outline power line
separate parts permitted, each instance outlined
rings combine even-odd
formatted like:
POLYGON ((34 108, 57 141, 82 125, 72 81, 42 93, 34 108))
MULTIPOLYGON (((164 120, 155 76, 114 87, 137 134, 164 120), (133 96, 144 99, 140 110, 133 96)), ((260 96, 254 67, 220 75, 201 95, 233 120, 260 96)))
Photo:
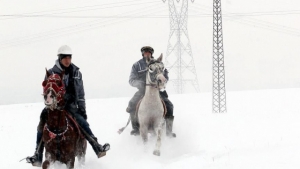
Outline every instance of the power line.
MULTIPOLYGON (((241 13, 225 13, 221 15, 223 16, 228 16, 226 17, 235 16, 260 16, 277 15, 287 15, 300 14, 300 10, 298 11, 292 11, 294 12, 288 11, 277 11, 261 12, 257 12, 241 13)), ((200 13, 202 14, 197 14, 194 16, 205 17, 212 17, 212 14, 200 13)), ((200 12, 198 10, 198 9, 192 9, 192 11, 200 12)), ((196 6, 195 8, 197 8, 196 6)))
MULTIPOLYGON (((51 34, 45 34, 39 35, 35 37, 31 37, 19 40, 7 42, 4 42, 0 43, 0 46, 4 46, 0 48, 5 48, 19 45, 26 44, 30 44, 28 43, 39 41, 43 39, 44 38, 49 38, 47 39, 53 38, 59 36, 63 36, 74 33, 80 32, 97 28, 103 26, 113 25, 118 23, 130 20, 131 18, 120 20, 121 19, 107 20, 100 22, 87 25, 83 25, 79 28, 70 29, 56 32, 55 31, 51 34), (116 22, 106 23, 107 22, 111 22, 109 21, 114 21, 116 22)), ((157 9, 161 8, 163 6, 157 7, 157 5, 153 5, 154 9, 150 8, 147 8, 147 10, 140 11, 144 13, 145 12, 150 11, 153 13, 157 12, 157 9)))
MULTIPOLYGON (((241 18, 237 16, 228 16, 224 17, 223 13, 222 15, 225 19, 230 20, 234 22, 238 22, 244 24, 250 25, 262 28, 269 30, 270 30, 287 34, 294 35, 295 35, 299 36, 300 34, 299 29, 289 27, 277 24, 270 22, 265 21, 252 18, 241 18)), ((204 5, 200 5, 200 7, 196 7, 202 10, 211 10, 210 7, 204 5)))
MULTIPOLYGON (((25 14, 4 14, 0 15, 0 17, 45 17, 52 18, 50 17, 57 18, 115 18, 115 16, 97 16, 99 15, 93 16, 87 16, 82 15, 78 16, 60 15, 52 15, 55 14, 62 14, 60 13, 54 13, 52 14, 35 15, 25 14)), ((234 16, 255 16, 274 15, 285 15, 296 14, 300 14, 300 10, 296 10, 291 12, 289 11, 278 11, 260 12, 240 13, 229 13, 221 14, 224 16, 229 16, 227 17, 234 16)), ((189 15, 187 16, 194 17, 212 17, 212 14, 208 14, 202 13, 203 14, 189 15)), ((153 16, 156 18, 165 18, 169 16, 167 15, 163 15, 159 16, 153 16)), ((128 5, 118 6, 111 7, 109 8, 121 7, 133 5, 141 5, 139 4, 132 4, 128 5)), ((141 16, 123 16, 125 17, 133 17, 142 18, 141 16)), ((145 17, 148 18, 152 18, 149 16, 145 17)), ((65 13, 71 13, 69 12, 62 12, 65 13)), ((122 17, 122 16, 118 16, 118 18, 122 17)), ((75 12, 77 11, 73 11, 71 12, 75 12)), ((99 8, 102 9, 104 8, 99 8)))
MULTIPOLYGON (((104 21, 101 19, 96 19, 98 20, 94 20, 86 22, 81 23, 74 25, 61 28, 55 29, 32 35, 24 36, 19 38, 15 38, 7 41, 1 42, 0 41, 0 45, 4 43, 6 43, 10 41, 16 41, 22 39, 26 39, 28 36, 28 38, 38 36, 43 36, 45 33, 45 35, 54 34, 57 32, 65 30, 76 29, 78 29, 82 27, 90 26, 94 24, 98 24, 109 21, 111 20, 104 20, 104 21)), ((116 16, 120 16, 126 13, 131 13, 136 14, 133 12, 140 11, 138 10, 134 10, 130 12, 126 12, 119 14, 113 15, 116 16)), ((147 10, 143 10, 146 11, 150 9, 153 7, 157 8, 158 4, 150 6, 147 10)))
MULTIPOLYGON (((12 19, 16 17, 21 17, 46 18, 81 18, 79 19, 85 18, 89 18, 87 19, 94 18, 129 18, 127 17, 134 18, 168 18, 168 15, 152 16, 105 16, 93 15, 95 16, 83 15, 74 16, 66 15, 53 15, 56 14, 76 12, 78 12, 79 11, 73 11, 69 12, 65 12, 49 14, 36 15, 24 14, 4 14, 0 15, 0 17, 14 17, 12 18, 6 18, 8 19, 12 19)), ((229 17, 232 16, 255 16, 274 15, 285 15, 296 14, 300 14, 300 10, 293 10, 291 11, 276 11, 260 12, 240 13, 226 13, 221 15, 229 17)), ((189 14, 188 16, 191 17, 212 17, 212 14, 208 14, 203 13, 194 15, 189 14)), ((140 5, 140 3, 138 4, 130 4, 126 5, 109 7, 110 8, 121 7, 135 5, 140 5)), ((198 11, 194 9, 190 10, 199 12, 198 11)), ((95 8, 98 9, 104 9, 102 8, 95 8)), ((1 20, 6 20, 4 19, 0 19, 1 20)), ((151 2, 146 2, 149 3, 151 2)), ((94 10, 96 9, 91 9, 94 10)))
MULTIPOLYGON (((62 18, 60 19, 69 18, 78 18, 82 19, 87 18, 85 19, 98 18, 167 18, 170 16, 166 15, 153 15, 149 16, 141 15, 123 16, 103 16, 99 15, 89 16, 74 16, 58 15, 13 15, 16 16, 24 17, 43 18, 62 18)), ((12 16, 10 15, 4 15, 7 16, 12 16)), ((0 16, 1 18, 1 14, 0 16)), ((197 17, 196 15, 195 17, 197 17)))
POLYGON ((6 18, 0 19, 1 20, 13 19, 27 17, 41 17, 43 16, 47 17, 51 16, 55 14, 61 14, 77 12, 88 11, 101 9, 105 9, 121 7, 138 5, 145 4, 156 3, 160 3, 158 2, 144 2, 140 3, 128 4, 128 2, 133 2, 131 1, 124 2, 114 3, 97 5, 87 6, 72 8, 61 9, 55 10, 51 10, 54 11, 59 11, 66 10, 68 11, 49 13, 51 14, 47 14, 33 15, 39 13, 51 12, 51 11, 47 11, 35 12, 19 14, 12 14, 0 15, 0 17, 12 17, 10 18, 6 18), (83 8, 88 8, 90 9, 78 10, 69 11, 67 10, 77 9, 81 9, 83 8), (117 4, 116 6, 102 7, 100 6, 105 6, 110 5, 113 4, 117 4), (122 5, 119 5, 123 3, 127 3, 122 5), (101 7, 98 7, 99 6, 101 7), (91 7, 93 8, 90 8, 91 7), (98 8, 95 8, 96 7, 98 8))

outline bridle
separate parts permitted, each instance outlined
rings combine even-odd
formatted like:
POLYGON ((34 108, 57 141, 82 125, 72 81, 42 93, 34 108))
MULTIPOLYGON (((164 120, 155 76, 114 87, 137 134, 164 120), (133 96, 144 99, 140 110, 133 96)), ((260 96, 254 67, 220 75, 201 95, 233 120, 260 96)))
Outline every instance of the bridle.
POLYGON ((46 104, 46 102, 45 101, 46 106, 52 110, 57 109, 61 110, 63 105, 63 95, 64 95, 66 91, 65 92, 64 84, 60 76, 56 74, 52 74, 48 76, 47 80, 43 81, 42 85, 43 87, 43 94, 45 98, 49 93, 55 96, 51 105, 46 104))
POLYGON ((146 82, 146 86, 150 86, 151 87, 156 88, 158 89, 160 82, 161 84, 160 80, 157 80, 158 75, 163 74, 163 70, 160 70, 162 69, 158 66, 160 65, 155 65, 155 69, 154 70, 150 70, 152 69, 150 68, 153 64, 158 63, 160 62, 153 61, 151 62, 150 62, 149 66, 148 64, 147 73, 148 73, 147 78, 150 83, 148 85, 146 82), (154 81, 152 80, 151 75, 151 74, 155 73, 156 73, 153 79, 156 81, 154 81))

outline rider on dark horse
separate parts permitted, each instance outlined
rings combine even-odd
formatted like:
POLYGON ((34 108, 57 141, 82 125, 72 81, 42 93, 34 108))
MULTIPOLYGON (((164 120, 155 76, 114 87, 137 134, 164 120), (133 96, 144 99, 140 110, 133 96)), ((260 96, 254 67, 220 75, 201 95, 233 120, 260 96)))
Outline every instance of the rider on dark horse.
MULTIPOLYGON (((136 109, 137 104, 142 97, 143 97, 145 93, 146 83, 146 79, 147 65, 146 60, 150 60, 153 56, 154 50, 151 46, 145 46, 141 48, 141 50, 143 58, 133 64, 131 72, 129 79, 129 82, 131 86, 138 88, 138 90, 130 101, 126 110, 130 114, 132 127, 131 135, 138 135, 140 134, 139 129, 139 124, 137 119, 135 115, 136 109)), ((160 96, 165 103, 167 109, 167 113, 165 117, 166 121, 166 132, 167 136, 172 137, 176 137, 176 134, 172 132, 174 116, 173 115, 173 109, 174 107, 172 103, 168 98, 168 94, 165 90, 164 91, 160 91, 160 96)), ((168 72, 166 68, 164 71, 164 75, 167 80, 169 79, 168 76, 168 72)))
MULTIPOLYGON (((86 107, 85 100, 85 95, 82 77, 82 75, 78 67, 71 63, 72 56, 72 52, 69 46, 63 45, 65 46, 60 47, 58 51, 58 59, 52 69, 47 70, 51 74, 61 74, 64 69, 64 75, 63 80, 66 87, 66 92, 64 96, 65 106, 65 110, 70 113, 85 132, 81 132, 84 134, 88 134, 90 136, 84 135, 91 145, 97 156, 106 149, 106 148, 101 145, 97 142, 97 139, 91 130, 87 121, 86 107)), ((36 151, 42 139, 43 131, 44 126, 47 120, 47 110, 48 109, 44 108, 40 116, 40 121, 37 128, 36 151)), ((43 155, 44 145, 43 142, 39 148, 39 152, 35 152, 34 156, 28 157, 28 161, 30 161, 33 165, 40 166, 43 160, 43 155)))

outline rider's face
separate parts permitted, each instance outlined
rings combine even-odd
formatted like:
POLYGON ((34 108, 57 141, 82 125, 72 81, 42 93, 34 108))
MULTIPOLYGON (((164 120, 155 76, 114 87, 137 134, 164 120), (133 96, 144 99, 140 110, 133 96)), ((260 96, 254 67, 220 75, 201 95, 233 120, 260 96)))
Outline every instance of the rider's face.
POLYGON ((149 52, 144 52, 143 55, 143 57, 147 59, 148 60, 152 59, 151 58, 151 53, 149 52))
POLYGON ((65 56, 62 60, 61 58, 61 62, 60 60, 61 64, 65 66, 65 67, 69 67, 71 63, 71 58, 72 57, 68 56, 66 58, 65 56))

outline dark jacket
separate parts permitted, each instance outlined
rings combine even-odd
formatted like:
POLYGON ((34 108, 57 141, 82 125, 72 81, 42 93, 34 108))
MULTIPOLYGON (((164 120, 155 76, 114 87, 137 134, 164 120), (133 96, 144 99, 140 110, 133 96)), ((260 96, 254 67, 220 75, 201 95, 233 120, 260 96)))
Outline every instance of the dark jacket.
MULTIPOLYGON (((130 75, 129 80, 129 84, 134 87, 136 87, 141 90, 145 88, 146 81, 147 65, 146 60, 147 59, 143 58, 133 64, 130 75)), ((167 69, 164 70, 164 75, 167 80, 169 80, 168 73, 167 69)))
MULTIPOLYGON (((86 106, 85 101, 85 95, 83 83, 82 76, 81 72, 80 72, 78 67, 72 63, 71 64, 71 65, 73 69, 71 72, 73 74, 64 75, 63 80, 66 87, 71 84, 75 86, 74 87, 75 90, 66 90, 66 94, 68 94, 74 96, 74 98, 73 100, 77 107, 85 110, 86 106), (68 81, 71 79, 72 81, 73 82, 68 81), (67 93, 71 91, 72 93, 67 93), (76 92, 74 94, 72 91, 76 92), (72 78, 69 78, 70 75, 72 78)), ((63 70, 61 66, 60 65, 58 60, 56 60, 55 64, 52 68, 47 71, 50 73, 61 74, 62 70, 63 70)))

